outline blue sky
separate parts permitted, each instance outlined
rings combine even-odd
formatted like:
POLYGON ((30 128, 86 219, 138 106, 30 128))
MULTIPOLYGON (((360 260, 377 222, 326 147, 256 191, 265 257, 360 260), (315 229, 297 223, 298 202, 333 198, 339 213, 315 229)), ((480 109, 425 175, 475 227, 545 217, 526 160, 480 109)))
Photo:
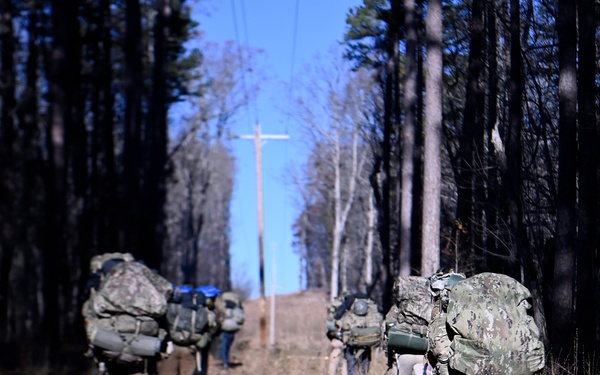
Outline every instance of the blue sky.
MULTIPOLYGON (((298 125, 283 112, 291 108, 292 89, 284 89, 286 84, 298 78, 303 66, 307 64, 318 54, 325 56, 331 47, 342 39, 345 29, 345 19, 348 8, 361 4, 361 0, 242 0, 220 1, 200 2, 203 11, 194 13, 204 35, 203 40, 218 42, 231 41, 266 51, 261 62, 268 70, 268 80, 261 85, 261 93, 256 103, 248 111, 244 110, 232 126, 234 135, 252 135, 257 117, 263 134, 286 134, 290 136, 290 140, 264 140, 262 150, 265 278, 265 290, 267 295, 271 294, 274 273, 277 294, 288 294, 300 290, 300 262, 292 246, 293 238, 292 225, 299 212, 297 188, 292 184, 289 175, 290 169, 298 168, 304 161, 306 144, 298 125)), ((252 298, 259 297, 259 252, 256 165, 254 141, 246 139, 232 139, 231 146, 237 161, 234 194, 231 210, 232 241, 231 245, 233 282, 240 279, 251 281, 252 286, 252 298)), ((251 72, 247 79, 252 79, 251 72)))

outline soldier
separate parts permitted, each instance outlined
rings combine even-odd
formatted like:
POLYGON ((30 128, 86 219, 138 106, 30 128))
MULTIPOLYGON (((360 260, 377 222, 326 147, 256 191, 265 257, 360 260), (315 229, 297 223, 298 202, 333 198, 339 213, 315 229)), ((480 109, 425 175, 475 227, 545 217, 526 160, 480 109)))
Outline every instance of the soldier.
POLYGON ((523 375, 537 374, 545 368, 545 350, 533 318, 529 313, 531 294, 527 288, 514 279, 506 275, 486 272, 468 278, 451 272, 435 274, 431 279, 431 292, 438 302, 438 312, 429 326, 429 358, 435 366, 438 374, 505 374, 509 373, 523 375))
POLYGON ((192 375, 197 371, 201 372, 203 365, 201 358, 201 352, 203 348, 211 339, 213 333, 213 328, 210 321, 212 320, 214 326, 214 319, 210 315, 215 315, 206 306, 206 297, 202 292, 188 286, 176 287, 174 296, 168 307, 167 316, 170 338, 173 342, 173 350, 170 356, 160 362, 158 367, 159 375, 192 375))
MULTIPOLYGON (((327 329, 326 334, 330 341, 332 348, 329 357, 329 368, 328 375, 336 375, 338 366, 344 350, 344 344, 342 340, 342 334, 341 330, 338 326, 334 317, 336 311, 342 304, 347 293, 343 293, 342 295, 335 298, 333 300, 327 309, 326 326, 327 329)), ((347 375, 347 368, 346 361, 341 361, 342 367, 341 371, 343 375, 347 375)))
POLYGON ((342 332, 342 340, 345 346, 344 351, 344 355, 346 359, 348 375, 367 375, 370 366, 372 347, 376 347, 380 344, 381 328, 383 317, 378 308, 377 304, 363 293, 355 293, 345 297, 343 302, 334 315, 334 319, 337 320, 342 332))
POLYGON ((210 334, 205 337, 205 339, 197 343, 196 346, 200 351, 200 362, 198 375, 206 375, 208 369, 209 355, 215 338, 219 330, 215 309, 215 299, 221 294, 221 290, 211 285, 207 286, 199 286, 196 290, 205 294, 206 298, 206 307, 208 311, 208 323, 209 327, 208 331, 210 334))
POLYGON ((228 291, 218 295, 215 301, 216 314, 220 332, 220 352, 223 368, 228 371, 230 364, 230 350, 236 334, 243 326, 245 319, 245 314, 241 300, 238 294, 232 291, 228 291))
POLYGON ((394 374, 399 375, 411 375, 413 372, 418 375, 427 374, 427 369, 431 370, 431 366, 426 366, 425 354, 427 350, 427 326, 430 320, 433 307, 428 287, 428 278, 417 276, 398 276, 394 283, 393 292, 395 303, 386 314, 385 321, 385 330, 382 339, 382 345, 388 357, 388 366, 393 368, 394 374))

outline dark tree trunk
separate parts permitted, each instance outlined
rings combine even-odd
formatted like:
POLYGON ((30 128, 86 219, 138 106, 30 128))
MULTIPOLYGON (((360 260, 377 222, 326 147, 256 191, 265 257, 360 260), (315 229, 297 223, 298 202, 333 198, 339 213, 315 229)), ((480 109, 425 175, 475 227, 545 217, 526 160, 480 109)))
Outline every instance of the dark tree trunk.
POLYGON ((578 360, 579 372, 583 374, 587 363, 591 362, 600 349, 600 339, 597 315, 598 299, 593 297, 598 295, 598 277, 596 271, 598 267, 598 260, 596 252, 598 241, 596 229, 598 225, 598 208, 597 191, 599 184, 596 172, 598 168, 598 141, 598 120, 596 116, 595 99, 598 91, 596 85, 596 56, 594 6, 594 0, 578 0, 579 42, 579 80, 578 95, 579 183, 578 237, 577 266, 576 327, 579 339, 577 356, 578 360))
POLYGON ((64 22, 68 13, 69 4, 61 0, 54 0, 52 4, 52 22, 54 29, 53 49, 50 56, 49 89, 49 111, 47 133, 48 165, 46 177, 47 190, 46 223, 46 242, 42 260, 43 268, 43 286, 44 308, 42 330, 40 334, 40 344, 46 351, 46 362, 53 368, 58 365, 58 352, 59 346, 52 344, 56 337, 61 337, 60 300, 60 290, 66 274, 68 274, 67 265, 65 229, 67 224, 66 214, 67 178, 67 147, 65 135, 66 130, 70 125, 68 112, 70 103, 67 90, 69 86, 68 79, 68 22, 64 22))
POLYGON ((520 29, 520 2, 516 0, 511 0, 510 7, 510 59, 509 126, 506 143, 507 168, 503 172, 503 184, 506 196, 506 209, 511 232, 514 237, 510 243, 514 244, 511 251, 520 257, 521 265, 525 270, 526 280, 521 280, 529 288, 533 296, 533 306, 535 318, 543 341, 547 344, 545 317, 542 304, 543 293, 541 268, 536 255, 531 249, 524 220, 522 173, 522 127, 523 115, 522 102, 523 94, 522 53, 520 41, 521 34, 520 29))
POLYGON ((392 271, 393 267, 393 259, 391 245, 391 182, 392 174, 391 165, 392 147, 391 142, 393 129, 394 101, 393 93, 394 81, 393 77, 394 67, 393 54, 390 47, 388 51, 388 60, 386 65, 385 76, 384 119, 384 125, 382 149, 382 157, 383 177, 381 187, 381 212, 378 226, 382 250, 381 276, 384 287, 382 300, 384 312, 391 306, 391 294, 393 279, 392 271))
MULTIPOLYGON (((475 155, 475 151, 481 149, 480 144, 481 133, 483 128, 481 122, 483 109, 481 103, 483 96, 481 77, 483 70, 484 27, 484 0, 474 0, 472 6, 472 15, 470 33, 471 37, 469 55, 469 61, 462 131, 460 138, 460 154, 457 180, 458 200, 456 218, 465 230, 460 231, 465 237, 453 236, 459 240, 458 246, 463 254, 469 254, 470 259, 469 263, 476 262, 480 259, 481 253, 475 254, 474 239, 480 229, 475 227, 482 222, 475 220, 473 203, 474 195, 476 168, 476 159, 482 155, 475 155)), ((455 232, 460 230, 456 227, 455 232)), ((462 264, 463 268, 468 265, 462 264)))
MULTIPOLYGON (((407 276, 411 274, 412 223, 414 222, 412 218, 414 202, 415 143, 417 86, 417 58, 416 54, 417 44, 416 14, 415 0, 404 0, 406 38, 405 81, 404 90, 404 106, 405 116, 404 123, 399 140, 399 148, 402 152, 401 167, 401 180, 399 185, 401 193, 399 229, 400 254, 399 258, 400 268, 400 275, 407 276)), ((396 122, 401 123, 399 114, 396 122)))
POLYGON ((575 214, 576 196, 576 173, 577 167, 576 148, 576 101, 577 97, 576 76, 576 3, 570 0, 559 0, 558 7, 559 69, 559 157, 556 238, 556 247, 554 273, 554 295, 552 319, 552 352, 556 359, 563 359, 572 360, 574 339, 574 318, 573 314, 574 298, 573 294, 574 288, 576 218, 575 214))
POLYGON ((120 233, 120 248, 133 254, 136 258, 145 259, 145 253, 147 249, 141 248, 139 244, 140 236, 151 236, 151 233, 141 233, 141 214, 142 190, 141 186, 142 176, 142 148, 141 144, 142 128, 142 90, 143 86, 142 75, 142 58, 141 17, 139 0, 131 0, 126 3, 125 69, 123 78, 125 91, 125 108, 124 161, 122 202, 121 206, 123 210, 119 227, 120 233))
MULTIPOLYGON (((491 153, 493 149, 492 140, 492 133, 497 126, 498 116, 497 110, 498 102, 498 87, 497 34, 495 1, 489 1, 486 8, 487 20, 488 51, 487 58, 489 70, 488 77, 488 85, 489 89, 488 102, 487 129, 488 149, 491 153)), ((487 180, 488 181, 486 213, 486 229, 491 233, 486 236, 485 251, 495 255, 498 251, 498 247, 497 243, 498 237, 493 234, 498 233, 498 220, 499 206, 501 208, 499 182, 497 176, 497 169, 491 167, 495 165, 494 155, 489 155, 488 159, 487 180)), ((493 265, 498 262, 488 262, 488 256, 484 255, 482 262, 482 266, 487 269, 497 272, 501 272, 500 269, 492 269, 493 265)))
POLYGON ((150 268, 160 269, 162 256, 162 249, 165 236, 164 216, 164 208, 166 196, 166 186, 165 177, 167 138, 167 105, 166 101, 167 95, 166 89, 167 69, 167 42, 169 35, 168 18, 172 11, 169 0, 158 0, 154 29, 154 46, 153 89, 150 107, 145 130, 145 160, 144 185, 143 185, 145 201, 142 206, 143 232, 151 235, 140 236, 140 243, 145 252, 145 259, 150 268))
POLYGON ((9 282, 9 275, 16 245, 17 219, 17 211, 14 202, 18 197, 17 193, 20 189, 15 184, 16 172, 15 167, 17 157, 15 147, 17 139, 17 135, 13 113, 16 107, 15 90, 15 39, 13 23, 14 9, 11 0, 2 0, 0 4, 0 132, 0 337, 4 340, 10 339, 7 335, 7 318, 9 282))

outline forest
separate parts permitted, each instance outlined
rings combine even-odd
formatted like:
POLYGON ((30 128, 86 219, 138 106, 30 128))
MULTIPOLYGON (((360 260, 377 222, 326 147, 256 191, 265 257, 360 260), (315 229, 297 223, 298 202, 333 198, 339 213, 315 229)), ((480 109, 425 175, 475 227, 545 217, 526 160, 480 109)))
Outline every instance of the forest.
MULTIPOLYGON (((309 135, 310 156, 293 180, 302 197, 302 208, 293 228, 306 289, 324 289, 333 297, 346 290, 365 290, 386 310, 392 305, 391 288, 396 275, 431 275, 442 267, 472 275, 486 271, 504 273, 522 282, 532 293, 534 318, 557 373, 595 373, 600 342, 600 236, 599 74, 600 4, 598 0, 368 0, 348 10, 346 33, 331 65, 313 61, 295 91, 293 115, 309 135)), ((243 61, 251 66, 259 51, 247 46, 191 43, 201 38, 202 26, 192 19, 194 3, 188 0, 7 0, 0 2, 0 354, 0 372, 38 368, 37 373, 67 373, 76 363, 86 345, 80 310, 92 256, 104 252, 129 252, 174 283, 213 284, 223 289, 235 288, 230 276, 230 215, 235 163, 225 135, 236 113, 254 99, 260 87, 242 85, 243 61), (171 115, 184 103, 193 109, 185 117, 171 115)))

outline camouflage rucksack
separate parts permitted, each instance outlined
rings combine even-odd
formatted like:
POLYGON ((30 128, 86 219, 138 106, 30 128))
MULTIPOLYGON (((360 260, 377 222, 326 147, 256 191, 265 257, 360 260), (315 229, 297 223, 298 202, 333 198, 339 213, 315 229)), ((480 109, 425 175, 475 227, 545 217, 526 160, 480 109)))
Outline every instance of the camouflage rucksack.
POLYGON ((511 373, 523 375, 533 374, 543 369, 545 365, 545 352, 543 344, 540 340, 538 329, 532 317, 528 313, 531 307, 528 301, 531 297, 529 290, 517 281, 507 275, 492 273, 482 273, 447 286, 440 292, 442 311, 429 326, 429 350, 438 361, 438 368, 443 374, 449 368, 467 375, 484 374, 506 374, 511 373))
POLYGON ((383 341, 389 356, 396 352, 401 354, 406 353, 425 353, 427 349, 427 326, 431 319, 432 311, 434 306, 433 301, 429 292, 429 281, 427 277, 411 276, 398 276, 394 282, 393 291, 395 302, 386 315, 385 322, 385 331, 383 341))
POLYGON ((215 303, 215 307, 218 312, 217 317, 221 330, 229 332, 236 332, 243 326, 245 319, 245 313, 239 296, 235 292, 227 291, 216 297, 215 303))
POLYGON ((166 331, 160 327, 159 320, 165 317, 167 309, 167 301, 171 298, 173 291, 172 284, 140 262, 114 257, 121 253, 112 253, 105 257, 104 262, 99 261, 100 257, 94 257, 91 262, 91 269, 106 269, 105 265, 112 260, 116 260, 108 272, 102 276, 99 286, 91 289, 89 297, 84 304, 82 310, 89 344, 94 354, 102 356, 102 360, 126 364, 143 363, 146 359, 155 357, 161 350, 166 331))
POLYGON ((187 286, 174 287, 174 294, 172 300, 168 302, 167 319, 169 327, 169 337, 175 344, 183 346, 194 345, 201 339, 208 323, 208 314, 205 305, 205 295, 201 292, 196 292, 194 288, 187 286))
POLYGON ((347 308, 340 320, 344 343, 352 347, 368 347, 380 345, 381 340, 381 333, 383 318, 382 314, 379 312, 377 304, 369 298, 355 297, 356 298, 345 298, 346 308, 347 308), (351 300, 353 303, 346 303, 351 300))

